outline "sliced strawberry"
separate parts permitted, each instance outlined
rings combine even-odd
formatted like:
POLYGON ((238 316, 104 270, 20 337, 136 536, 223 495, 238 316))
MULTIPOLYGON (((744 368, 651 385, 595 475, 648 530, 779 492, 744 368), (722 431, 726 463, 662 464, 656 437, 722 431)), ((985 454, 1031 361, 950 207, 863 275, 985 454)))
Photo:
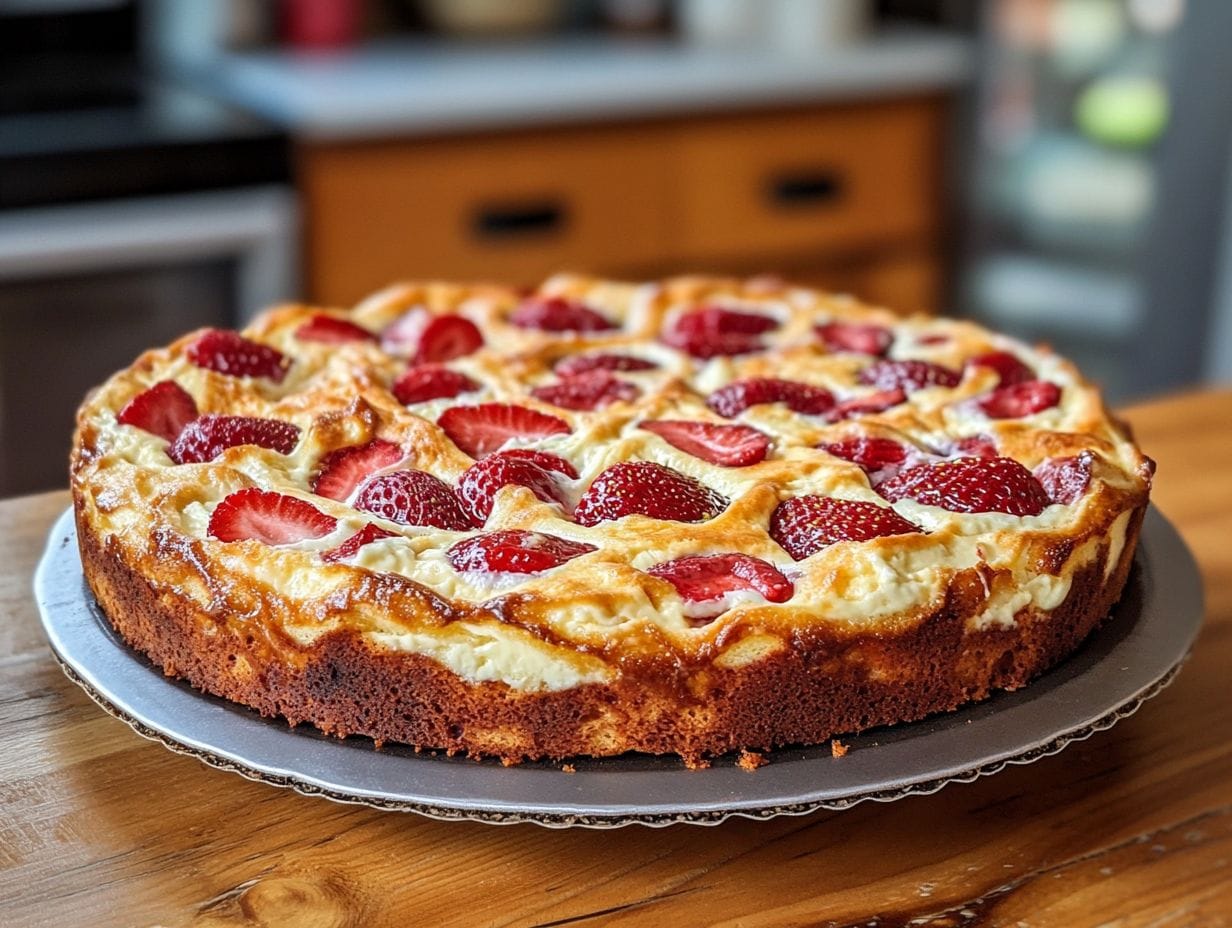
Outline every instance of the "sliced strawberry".
POLYGON ((795 381, 769 378, 752 378, 733 382, 712 393, 706 404, 718 414, 726 418, 733 418, 755 405, 783 402, 794 412, 811 415, 827 413, 835 406, 834 396, 826 389, 795 381))
POLYGON ((656 369, 660 366, 653 362, 632 356, 606 353, 573 356, 562 360, 555 366, 555 372, 562 378, 572 377, 598 370, 619 372, 642 371, 656 369))
POLYGON ((1035 378, 1034 371, 1015 355, 1006 351, 993 351, 969 358, 966 363, 966 367, 987 367, 996 371, 999 377, 999 385, 1005 386, 1023 383, 1035 378))
POLYGON ((366 478, 377 471, 392 466, 407 456, 401 447, 389 441, 377 439, 362 445, 345 447, 329 453, 321 460, 319 471, 312 485, 314 494, 338 501, 345 501, 366 478))
POLYGON ((432 317, 424 307, 414 307, 385 327, 380 334, 380 343, 383 351, 399 357, 408 358, 415 354, 420 342, 421 335, 432 317))
POLYGON ((1038 480, 1022 465, 1014 459, 1002 457, 988 458, 965 457, 912 467, 896 475, 877 488, 880 494, 891 501, 910 498, 920 503, 962 513, 999 512, 1019 516, 1038 515, 1051 501, 1038 480))
POLYGON ((424 364, 412 367, 405 372, 393 383, 391 390, 398 401, 406 405, 424 402, 440 398, 452 398, 466 392, 480 389, 480 384, 464 374, 450 369, 438 364, 424 364))
POLYGON ((426 325, 421 334, 414 358, 415 364, 441 363, 471 354, 483 346, 484 342, 482 335, 473 322, 459 315, 448 314, 433 317, 426 325))
POLYGON ((349 559, 357 554, 362 547, 376 540, 395 536, 395 534, 370 522, 361 529, 354 533, 338 546, 321 554, 321 559, 326 562, 333 563, 349 559))
POLYGON ((231 330, 209 329, 187 346, 186 353, 189 360, 195 365, 226 375, 240 377, 264 377, 279 383, 285 378, 291 360, 272 347, 252 341, 231 330))
POLYGON ((833 456, 856 464, 870 474, 903 464, 908 458, 908 449, 903 445, 890 439, 872 436, 860 436, 821 444, 820 448, 833 456))
POLYGON ((1090 487, 1094 457, 1093 453, 1085 451, 1076 456, 1049 459, 1040 464, 1034 471, 1034 475, 1039 481, 1050 500, 1054 503, 1066 505, 1072 504, 1082 497, 1090 487))
POLYGON ((777 506, 770 519, 770 536, 796 560, 801 560, 832 544, 847 541, 865 541, 880 537, 922 532, 920 528, 890 508, 867 502, 819 496, 804 496, 788 499, 777 506))
POLYGON ((173 442, 187 424, 197 417, 198 412, 196 404, 191 395, 173 381, 162 381, 132 398, 118 413, 117 421, 122 424, 134 426, 173 442))
POLYGON ((859 416, 879 413, 906 402, 906 393, 901 389, 885 390, 861 397, 855 397, 841 402, 827 414, 827 421, 836 422, 859 416))
POLYGON ((353 503, 354 507, 392 521, 407 525, 427 526, 456 531, 469 529, 474 525, 453 490, 433 475, 417 470, 407 469, 374 476, 362 485, 353 503))
POLYGON ((765 346, 760 336, 778 327, 778 321, 764 314, 738 311, 715 306, 703 306, 680 315, 670 329, 660 337, 664 343, 700 359, 707 359, 719 356, 738 355, 762 350, 765 346))
POLYGON ((655 433, 676 448, 710 463, 730 467, 742 467, 758 463, 766 457, 771 443, 770 438, 755 428, 743 425, 720 425, 706 422, 671 420, 653 420, 640 423, 642 429, 655 433))
POLYGON ((543 533, 521 530, 501 530, 465 539, 448 548, 447 556, 452 566, 459 571, 535 573, 556 567, 580 556, 597 550, 594 545, 572 541, 543 533))
POLYGON ((961 375, 957 372, 938 364, 920 360, 892 361, 883 359, 864 368, 859 372, 858 379, 860 383, 878 388, 882 391, 900 389, 911 392, 933 386, 954 387, 961 381, 961 375))
POLYGON ((689 556, 656 565, 650 568, 647 573, 671 583, 682 598, 691 604, 719 602, 711 615, 722 611, 722 600, 729 593, 744 591, 756 592, 769 602, 778 603, 787 602, 794 593, 794 585, 777 568, 763 560, 746 555, 732 553, 706 556, 689 556))
POLYGON ((836 352, 852 352, 875 356, 883 356, 889 349, 893 342, 893 335, 889 329, 877 325, 840 322, 830 322, 816 326, 815 331, 829 350, 836 352))
POLYGON ((196 463, 211 461, 228 448, 243 445, 255 445, 289 455, 299 441, 300 429, 292 423, 271 419, 235 416, 205 415, 195 419, 185 426, 167 451, 168 456, 177 464, 196 463))
POLYGON ((1030 380, 1025 382, 999 387, 976 401, 976 406, 991 419, 1019 418, 1035 414, 1058 405, 1062 391, 1057 385, 1049 381, 1030 380))
POLYGON ((482 459, 467 469, 460 478, 458 492, 465 506, 476 521, 482 524, 490 514, 496 494, 503 487, 513 485, 527 487, 541 501, 566 504, 562 488, 552 471, 576 474, 571 465, 555 456, 539 452, 531 452, 532 457, 509 452, 497 452, 482 459), (545 466, 540 459, 554 459, 569 470, 556 466, 545 466))
POLYGON ((524 300, 510 315, 509 322, 516 327, 553 332, 576 331, 584 332, 607 331, 618 327, 609 319, 579 301, 557 296, 531 296, 524 300))
POLYGON ((221 541, 255 540, 270 545, 282 545, 325 536, 336 529, 336 520, 302 499, 256 488, 246 488, 230 494, 215 507, 208 524, 208 534, 221 541))
POLYGON ((919 335, 916 339, 916 344, 922 346, 935 346, 951 342, 951 336, 940 333, 926 333, 919 335))
POLYGON ((556 383, 535 387, 530 393, 541 401, 564 408, 581 411, 590 411, 618 401, 628 402, 637 398, 641 391, 636 385, 618 378, 606 370, 597 370, 567 378, 556 383))
POLYGON ((991 436, 983 434, 961 438, 954 443, 950 453, 955 456, 978 457, 997 457, 998 453, 995 439, 991 436))
POLYGON ((641 514, 656 519, 684 522, 702 522, 717 515, 727 508, 729 500, 693 478, 663 465, 647 461, 620 462, 603 471, 584 493, 575 510, 575 518, 580 524, 588 526, 634 514, 641 514))
POLYGON ((462 451, 477 459, 499 449, 510 439, 539 438, 572 432, 570 426, 559 418, 519 405, 488 403, 479 405, 451 407, 438 418, 438 424, 462 451))
POLYGON ((377 337, 374 333, 350 321, 322 313, 317 313, 297 329, 295 334, 297 338, 303 341, 311 341, 329 344, 341 344, 349 342, 362 341, 376 342, 377 337))
POLYGON ((564 475, 572 479, 577 479, 579 475, 574 466, 568 461, 554 454, 530 449, 510 449, 499 453, 503 458, 529 461, 550 472, 556 472, 564 475))

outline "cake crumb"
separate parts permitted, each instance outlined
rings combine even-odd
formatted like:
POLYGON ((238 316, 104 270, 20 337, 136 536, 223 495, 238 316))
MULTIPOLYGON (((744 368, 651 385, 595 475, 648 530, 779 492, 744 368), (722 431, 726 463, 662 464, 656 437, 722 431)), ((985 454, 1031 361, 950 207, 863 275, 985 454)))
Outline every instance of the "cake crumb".
POLYGON ((769 762, 763 754, 757 752, 746 750, 742 750, 736 765, 742 769, 750 772, 769 763, 769 762))
POLYGON ((573 764, 564 763, 560 768, 563 773, 570 774, 576 773, 576 768, 573 764))
POLYGON ((831 752, 833 757, 838 758, 847 755, 850 747, 837 739, 832 739, 831 744, 831 752))

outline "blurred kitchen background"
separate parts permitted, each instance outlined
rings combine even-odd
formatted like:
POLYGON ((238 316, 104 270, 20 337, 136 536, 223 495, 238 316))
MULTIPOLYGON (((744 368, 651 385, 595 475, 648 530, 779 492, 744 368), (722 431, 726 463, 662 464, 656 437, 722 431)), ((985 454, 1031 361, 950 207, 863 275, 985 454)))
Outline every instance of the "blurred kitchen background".
POLYGON ((262 306, 290 297, 344 306, 392 280, 425 277, 533 282, 560 268, 638 278, 690 271, 772 274, 845 291, 900 309, 970 316, 1072 355, 1116 402, 1232 377, 1232 3, 1218 0, 259 0, 0 0, 0 496, 62 486, 71 415, 85 390, 150 347, 200 325, 237 325, 262 306))

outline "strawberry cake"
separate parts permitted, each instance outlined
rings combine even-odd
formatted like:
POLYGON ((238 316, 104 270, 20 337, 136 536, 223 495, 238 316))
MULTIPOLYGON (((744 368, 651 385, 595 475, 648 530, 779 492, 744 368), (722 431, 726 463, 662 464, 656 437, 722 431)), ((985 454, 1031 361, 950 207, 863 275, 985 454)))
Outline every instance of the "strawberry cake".
POLYGON ((1153 466, 1074 367, 1058 356, 960 321, 900 317, 849 299, 770 281, 687 278, 637 285, 558 275, 534 291, 434 283, 392 287, 349 311, 288 305, 267 312, 242 331, 202 330, 148 353, 94 391, 80 408, 71 468, 80 550, 88 583, 119 634, 175 678, 296 725, 508 761, 643 752, 680 755, 690 766, 727 752, 820 742, 837 734, 913 720, 1022 685, 1070 653, 1109 613, 1125 583, 1148 498, 1153 466))

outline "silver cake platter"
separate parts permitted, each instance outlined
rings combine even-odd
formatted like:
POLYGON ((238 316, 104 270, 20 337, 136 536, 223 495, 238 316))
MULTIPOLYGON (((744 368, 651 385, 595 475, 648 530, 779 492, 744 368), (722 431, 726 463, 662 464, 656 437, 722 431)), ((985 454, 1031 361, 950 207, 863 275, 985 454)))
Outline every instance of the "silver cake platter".
POLYGON ((377 751, 367 738, 334 739, 304 725, 294 729, 170 679, 116 636, 83 580, 71 510, 56 522, 35 578, 35 593, 52 650, 67 675, 106 711, 170 749, 255 780, 338 801, 419 813, 434 818, 603 828, 627 825, 714 824, 732 816, 760 819, 924 794, 1048 756, 1129 716, 1175 677, 1197 634, 1203 614, 1201 580, 1195 562, 1175 529, 1156 510, 1149 511, 1126 591, 1114 614, 1074 655, 1021 690, 920 722, 879 729, 843 739, 850 753, 834 758, 828 745, 773 751, 766 766, 748 772, 724 757, 705 770, 687 770, 677 760, 639 755, 574 761, 569 773, 560 764, 534 763, 511 767, 389 746, 377 751))

